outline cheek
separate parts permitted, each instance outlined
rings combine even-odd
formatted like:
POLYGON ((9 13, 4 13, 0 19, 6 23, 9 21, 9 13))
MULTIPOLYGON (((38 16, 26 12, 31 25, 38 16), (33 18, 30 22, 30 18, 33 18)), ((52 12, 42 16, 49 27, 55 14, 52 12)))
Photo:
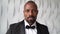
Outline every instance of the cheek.
POLYGON ((28 14, 26 13, 24 13, 25 18, 28 17, 28 14))
POLYGON ((32 15, 36 17, 37 15, 37 13, 35 13, 32 15))

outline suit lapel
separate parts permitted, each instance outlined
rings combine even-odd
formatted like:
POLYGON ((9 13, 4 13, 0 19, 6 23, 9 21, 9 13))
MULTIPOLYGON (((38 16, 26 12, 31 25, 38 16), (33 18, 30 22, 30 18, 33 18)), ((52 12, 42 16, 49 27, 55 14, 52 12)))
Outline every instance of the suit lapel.
MULTIPOLYGON (((20 22, 16 28, 16 30, 15 34, 25 34, 25 29, 24 20, 21 22, 20 22)), ((37 30, 37 34, 42 34, 41 27, 39 23, 37 22, 36 21, 37 30)))
POLYGON ((41 31, 41 29, 39 23, 36 22, 37 26, 37 34, 42 34, 41 31))
POLYGON ((25 27, 24 23, 24 19, 23 21, 19 23, 16 29, 16 30, 15 34, 25 34, 25 29, 24 25, 25 27))
MULTIPOLYGON (((20 25, 20 34, 25 34, 25 27, 24 20, 23 20, 20 25)), ((37 34, 42 34, 40 24, 37 22, 36 21, 37 27, 37 34)))
POLYGON ((25 34, 25 28, 24 21, 23 21, 20 28, 20 34, 25 34))
MULTIPOLYGON (((24 20, 17 25, 19 26, 16 26, 16 28, 14 32, 14 34, 25 34, 25 29, 24 20)), ((41 25, 37 22, 36 21, 37 30, 37 34, 43 34, 47 33, 48 34, 47 31, 45 32, 46 27, 44 30, 42 26, 43 25, 41 25)))

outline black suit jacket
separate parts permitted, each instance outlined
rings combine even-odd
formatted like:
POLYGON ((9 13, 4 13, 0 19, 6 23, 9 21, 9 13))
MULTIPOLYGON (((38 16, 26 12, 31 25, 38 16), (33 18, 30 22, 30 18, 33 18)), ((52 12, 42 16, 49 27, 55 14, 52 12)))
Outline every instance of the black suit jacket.
MULTIPOLYGON (((10 25, 10 27, 7 32, 6 34, 25 34, 25 29, 24 24, 24 20, 22 21, 21 22, 10 25)), ((36 21, 37 27, 37 34, 49 34, 47 26, 40 24, 37 22, 36 21)))

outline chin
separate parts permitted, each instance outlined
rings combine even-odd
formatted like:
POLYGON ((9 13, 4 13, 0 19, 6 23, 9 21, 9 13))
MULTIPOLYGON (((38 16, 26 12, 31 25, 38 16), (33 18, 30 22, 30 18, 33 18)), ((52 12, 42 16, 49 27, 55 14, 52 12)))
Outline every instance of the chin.
POLYGON ((34 23, 36 21, 34 20, 26 20, 30 23, 34 23))

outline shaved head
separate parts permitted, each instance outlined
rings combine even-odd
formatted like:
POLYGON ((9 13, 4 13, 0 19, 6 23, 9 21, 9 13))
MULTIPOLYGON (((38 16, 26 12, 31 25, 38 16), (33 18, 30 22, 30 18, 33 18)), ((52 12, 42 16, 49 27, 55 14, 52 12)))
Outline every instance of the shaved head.
POLYGON ((32 1, 28 1, 24 6, 24 16, 26 21, 31 25, 36 21, 37 16, 38 12, 36 3, 32 1))
POLYGON ((24 5, 24 9, 27 4, 32 4, 37 10, 37 6, 35 2, 33 1, 29 1, 24 5))

